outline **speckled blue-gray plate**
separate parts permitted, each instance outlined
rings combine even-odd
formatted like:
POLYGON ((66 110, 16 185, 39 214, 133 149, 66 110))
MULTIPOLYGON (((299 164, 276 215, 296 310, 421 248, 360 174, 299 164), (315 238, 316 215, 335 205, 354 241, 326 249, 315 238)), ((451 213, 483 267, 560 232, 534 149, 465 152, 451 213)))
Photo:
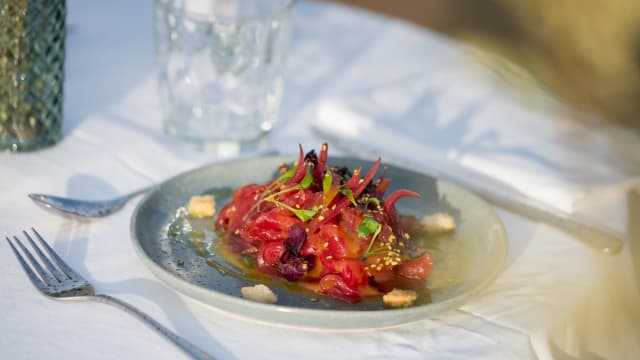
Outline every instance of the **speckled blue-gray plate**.
MULTIPOLYGON (((435 268, 426 285, 430 290, 431 302, 403 309, 384 309, 380 302, 368 302, 352 305, 319 297, 312 297, 289 291, 284 287, 273 287, 279 298, 278 304, 261 304, 241 298, 240 288, 252 282, 231 276, 208 264, 206 255, 187 238, 174 236, 177 210, 186 205, 192 195, 216 193, 219 208, 230 196, 231 190, 247 183, 263 183, 272 180, 278 165, 294 161, 292 157, 269 156, 232 161, 211 165, 181 174, 163 183, 145 197, 134 211, 131 223, 131 231, 134 247, 142 260, 157 277, 184 294, 234 314, 266 322, 317 328, 362 328, 385 327, 418 321, 460 306, 491 284, 502 269, 508 250, 508 240, 502 224, 492 207, 473 194, 455 185, 418 172, 386 165, 386 177, 393 181, 388 193, 401 187, 421 193, 422 199, 403 199, 397 205, 399 212, 419 216, 443 211, 454 216, 457 226, 454 234, 435 238, 428 247, 435 260, 435 268)), ((354 168, 361 165, 365 172, 373 163, 351 158, 333 158, 329 163, 354 168)), ((204 237, 205 241, 215 241, 214 232, 204 237)), ((188 225, 210 227, 210 223, 188 225)))

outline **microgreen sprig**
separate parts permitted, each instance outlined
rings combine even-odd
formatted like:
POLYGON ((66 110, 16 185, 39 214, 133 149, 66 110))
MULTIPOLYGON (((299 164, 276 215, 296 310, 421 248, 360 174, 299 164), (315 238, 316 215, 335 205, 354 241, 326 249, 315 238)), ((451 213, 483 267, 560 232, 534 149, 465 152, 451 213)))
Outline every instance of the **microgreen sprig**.
POLYGON ((348 188, 342 188, 341 187, 340 192, 349 199, 354 206, 357 206, 357 203, 352 190, 348 188))
POLYGON ((318 207, 312 207, 314 208, 308 210, 306 209, 296 209, 283 203, 278 201, 273 201, 275 202, 280 206, 284 207, 285 208, 295 214, 300 220, 305 221, 305 222, 310 220, 318 211, 318 207))
POLYGON ((323 193, 326 197, 329 192, 333 184, 333 180, 332 171, 326 171, 323 177, 322 187, 323 189, 323 193))
POLYGON ((371 239, 365 252, 362 258, 363 260, 374 253, 370 252, 382 228, 382 225, 374 219, 370 217, 365 217, 358 227, 358 235, 361 237, 366 237, 372 235, 371 239))
MULTIPOLYGON (((308 188, 313 183, 313 178, 311 168, 308 168, 304 177, 299 183, 284 189, 278 192, 270 194, 259 200, 254 206, 255 209, 261 202, 266 201, 274 203, 279 206, 281 206, 295 214, 301 221, 309 221, 318 211, 317 206, 310 210, 304 209, 296 209, 276 199, 278 196, 288 192, 295 191, 308 188)), ((285 181, 292 176, 295 171, 295 166, 292 166, 289 170, 282 175, 276 181, 285 181)))

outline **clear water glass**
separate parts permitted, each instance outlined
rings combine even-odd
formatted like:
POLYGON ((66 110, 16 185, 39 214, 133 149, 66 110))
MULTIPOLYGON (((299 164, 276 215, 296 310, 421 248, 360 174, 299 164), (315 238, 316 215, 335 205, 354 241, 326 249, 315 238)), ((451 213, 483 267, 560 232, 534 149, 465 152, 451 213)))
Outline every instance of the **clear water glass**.
POLYGON ((291 35, 291 10, 294 0, 155 0, 155 10, 156 50, 160 98, 163 108, 165 132, 172 137, 197 148, 223 157, 258 151, 264 144, 264 137, 271 129, 278 116, 283 89, 281 73, 291 35))

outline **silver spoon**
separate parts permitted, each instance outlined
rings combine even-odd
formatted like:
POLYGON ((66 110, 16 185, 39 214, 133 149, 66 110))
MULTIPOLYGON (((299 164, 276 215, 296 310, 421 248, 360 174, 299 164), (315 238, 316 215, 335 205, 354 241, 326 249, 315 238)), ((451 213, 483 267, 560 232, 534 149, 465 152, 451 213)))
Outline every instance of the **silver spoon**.
MULTIPOLYGON (((155 188, 155 186, 150 186, 116 198, 104 200, 85 200, 68 198, 44 194, 34 193, 27 194, 35 203, 46 209, 58 214, 75 216, 85 218, 105 217, 121 209, 128 201, 137 196, 148 192, 155 188)), ((276 149, 266 148, 253 153, 237 157, 238 159, 255 156, 277 155, 280 153, 276 149)))
POLYGON ((137 196, 149 191, 154 187, 148 187, 136 191, 113 199, 101 200, 82 200, 42 194, 33 193, 27 194, 35 203, 49 210, 61 213, 65 215, 70 215, 89 218, 94 217, 105 217, 121 209, 128 201, 137 196))

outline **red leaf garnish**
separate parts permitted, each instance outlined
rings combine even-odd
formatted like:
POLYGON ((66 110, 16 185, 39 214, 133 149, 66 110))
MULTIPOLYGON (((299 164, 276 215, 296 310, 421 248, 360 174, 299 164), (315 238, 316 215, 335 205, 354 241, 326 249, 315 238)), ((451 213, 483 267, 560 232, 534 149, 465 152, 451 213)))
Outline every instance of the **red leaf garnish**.
POLYGON ((296 184, 300 182, 305 176, 306 175, 307 167, 305 166, 303 149, 300 143, 299 146, 299 159, 297 165, 296 171, 288 182, 288 184, 296 184))
POLYGON ((395 204, 400 198, 405 197, 420 198, 421 196, 420 194, 409 190, 403 189, 392 192, 385 200, 384 203, 384 208, 385 212, 390 213, 394 211, 395 204))
POLYGON ((362 193, 369 183, 370 182, 371 182, 381 163, 381 158, 379 157, 372 167, 365 176, 363 180, 355 190, 353 190, 354 197, 357 199, 360 194, 362 193))
POLYGON ((320 183, 322 182, 324 172, 326 168, 328 157, 328 144, 323 142, 316 166, 313 173, 313 176, 316 181, 320 183))

